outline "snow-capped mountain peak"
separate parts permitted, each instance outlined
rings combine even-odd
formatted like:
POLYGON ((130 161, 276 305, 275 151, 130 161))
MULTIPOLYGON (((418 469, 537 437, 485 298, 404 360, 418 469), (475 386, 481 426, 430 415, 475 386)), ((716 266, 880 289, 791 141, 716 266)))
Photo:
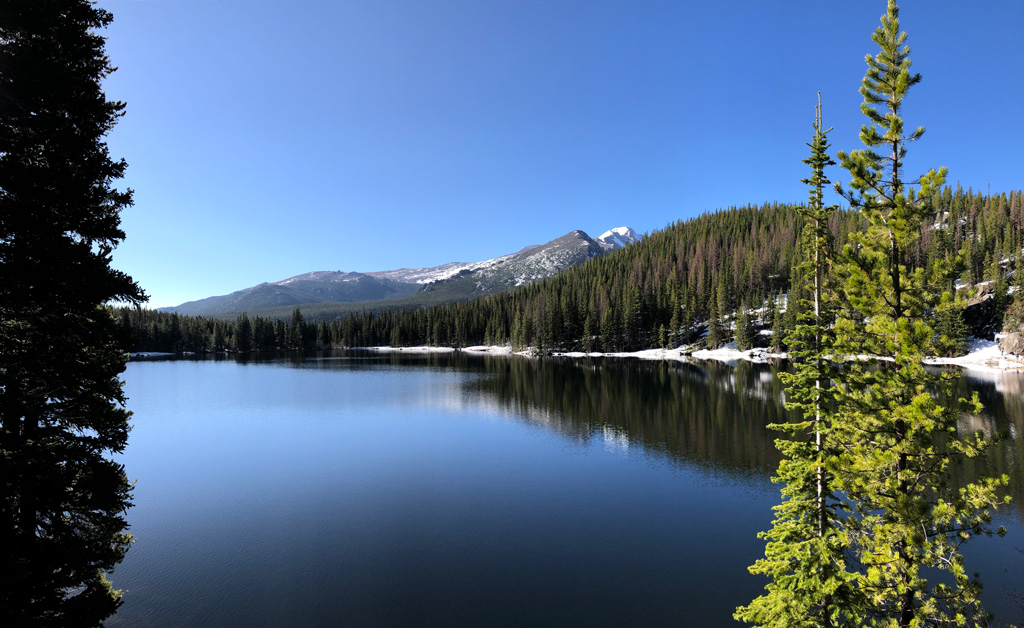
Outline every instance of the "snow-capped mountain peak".
POLYGON ((584 231, 576 230, 544 244, 525 247, 514 253, 478 262, 465 263, 455 262, 433 267, 366 272, 316 271, 269 283, 264 283, 228 294, 189 302, 164 310, 195 315, 241 312, 311 303, 350 303, 408 299, 421 292, 428 294, 423 303, 451 302, 485 294, 493 294, 548 277, 590 259, 621 248, 640 239, 630 227, 618 227, 593 240, 584 231))
POLYGON ((640 238, 631 227, 624 226, 612 229, 604 233, 596 239, 606 250, 613 250, 621 248, 631 243, 639 241, 640 238))

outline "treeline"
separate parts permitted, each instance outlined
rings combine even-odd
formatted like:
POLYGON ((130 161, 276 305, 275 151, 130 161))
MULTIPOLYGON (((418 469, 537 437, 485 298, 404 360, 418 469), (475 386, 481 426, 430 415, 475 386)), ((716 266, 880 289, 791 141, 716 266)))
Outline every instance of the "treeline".
MULTIPOLYGON (((796 308, 783 305, 797 302, 808 282, 792 269, 800 254, 803 219, 796 207, 775 203, 727 209, 673 224, 624 249, 587 262, 548 279, 506 293, 432 307, 355 313, 306 320, 298 308, 287 321, 243 314, 233 321, 128 309, 116 312, 124 328, 133 334, 135 350, 168 352, 255 351, 389 345, 393 346, 503 344, 548 350, 627 351, 653 347, 672 347, 692 342, 707 331, 706 343, 715 346, 735 339, 743 347, 756 342, 755 328, 771 328, 777 349, 785 349, 782 340, 796 323, 796 308)), ((1024 262, 1024 195, 1019 191, 991 195, 958 188, 945 187, 937 198, 935 215, 903 260, 911 268, 932 268, 936 260, 958 260, 948 283, 993 281, 1000 310, 1008 308, 1011 277, 1024 278, 1015 266, 1024 262)), ((863 230, 862 217, 851 211, 834 212, 828 225, 834 249, 841 250, 851 233, 863 230)), ((963 337, 963 302, 945 308, 943 333, 963 337)))
POLYGON ((131 336, 133 352, 199 353, 229 351, 246 352, 326 348, 335 345, 328 324, 322 320, 318 324, 306 322, 297 308, 288 322, 256 316, 251 318, 244 313, 234 321, 161 312, 139 308, 118 308, 113 311, 123 330, 131 336))

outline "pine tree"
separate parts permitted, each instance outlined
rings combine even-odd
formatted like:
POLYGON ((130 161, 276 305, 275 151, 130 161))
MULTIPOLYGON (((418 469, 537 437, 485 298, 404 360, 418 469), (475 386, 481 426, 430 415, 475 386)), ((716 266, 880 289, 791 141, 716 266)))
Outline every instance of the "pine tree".
POLYGON ((317 329, 316 345, 320 348, 330 348, 331 342, 331 335, 330 330, 325 320, 321 319, 319 322, 317 329))
POLYGON ((219 321, 215 321, 213 327, 213 352, 219 352, 223 351, 225 342, 225 336, 224 325, 219 321))
POLYGON ((390 332, 388 344, 393 347, 399 347, 403 345, 401 335, 401 330, 399 325, 393 325, 390 332))
POLYGON ((966 574, 958 547, 970 536, 986 531, 998 481, 986 480, 970 484, 957 492, 947 490, 947 468, 954 459, 976 455, 986 447, 980 434, 965 439, 957 433, 957 420, 964 411, 978 411, 977 399, 943 404, 938 399, 952 399, 949 379, 931 375, 923 369, 922 358, 934 353, 934 331, 925 318, 934 304, 934 292, 921 268, 910 269, 905 263, 946 174, 945 168, 921 176, 917 195, 910 197, 903 167, 908 143, 923 136, 923 127, 905 136, 901 108, 909 89, 921 80, 912 73, 905 33, 900 32, 897 3, 892 0, 872 37, 881 52, 866 57, 868 69, 860 90, 865 100, 860 108, 871 124, 862 126, 859 138, 867 148, 837 155, 851 177, 850 192, 837 187, 866 220, 867 230, 853 235, 844 250, 843 291, 848 305, 836 322, 836 354, 845 356, 870 355, 886 359, 848 360, 838 377, 836 435, 844 450, 844 463, 836 476, 836 487, 844 492, 857 511, 849 521, 857 559, 863 571, 857 583, 872 622, 882 626, 959 625, 985 620, 978 596, 981 585, 966 574), (947 571, 953 583, 931 583, 924 577, 927 569, 947 571))
POLYGON ((253 333, 252 324, 249 320, 249 314, 243 311, 236 322, 236 331, 234 331, 234 348, 243 353, 247 353, 253 349, 253 333))
POLYGON ((122 559, 131 542, 123 514, 131 504, 131 487, 122 465, 106 457, 126 448, 130 417, 119 377, 125 368, 127 341, 105 304, 110 300, 139 305, 146 297, 130 277, 110 267, 112 249, 126 237, 120 227, 120 210, 132 204, 132 191, 112 188, 112 183, 123 176, 127 163, 110 158, 104 138, 124 111, 124 103, 107 101, 100 84, 113 70, 104 52, 104 38, 95 31, 109 25, 112 15, 85 0, 6 0, 0 7, 0 367, 0 595, 0 624, 7 626, 96 626, 122 603, 105 575, 122 559))
POLYGON ((592 316, 588 313, 584 321, 582 333, 581 344, 582 350, 585 352, 591 352, 593 349, 593 344, 595 332, 593 320, 592 316))
POLYGON ((823 128, 819 95, 810 147, 812 156, 802 161, 811 167, 812 175, 801 181, 810 186, 809 204, 801 210, 805 217, 802 275, 812 278, 810 297, 803 305, 798 325, 788 340, 794 372, 780 374, 786 390, 788 410, 799 412, 799 419, 769 426, 789 435, 775 441, 783 457, 773 481, 784 483, 772 530, 759 535, 767 540, 765 556, 750 568, 751 573, 769 575, 767 593, 736 612, 735 618, 768 628, 820 627, 841 625, 857 617, 853 576, 847 569, 845 553, 848 545, 840 513, 842 509, 834 490, 831 466, 838 455, 832 440, 832 398, 830 382, 833 375, 830 322, 825 301, 825 282, 831 248, 827 222, 835 208, 823 205, 823 187, 829 183, 824 168, 834 164, 828 154, 827 130, 823 128))
POLYGON ((287 328, 282 320, 275 320, 273 324, 273 337, 274 339, 273 344, 275 349, 287 349, 289 348, 286 329, 287 328))
POLYGON ((615 314, 617 310, 609 308, 602 315, 600 325, 602 351, 609 352, 619 349, 619 331, 620 327, 617 322, 617 318, 615 314))
POLYGON ((969 329, 964 317, 965 311, 965 303, 950 292, 946 291, 942 293, 941 299, 934 312, 934 328, 936 336, 936 354, 951 357, 962 355, 966 354, 969 329))
POLYGON ((511 342, 513 350, 519 351, 525 348, 526 344, 525 333, 522 309, 518 305, 514 311, 511 334, 511 342))
POLYGON ((797 264, 792 275, 792 281, 785 299, 786 306, 781 317, 781 328, 778 337, 784 349, 789 349, 789 337, 796 329, 802 306, 801 304, 806 302, 805 285, 805 279, 799 272, 799 264, 797 264))
POLYGON ((738 349, 745 351, 753 348, 756 334, 754 323, 751 317, 748 305, 745 301, 741 306, 736 322, 735 338, 738 349))
MULTIPOLYGON (((785 311, 778 305, 773 306, 773 316, 771 320, 772 329, 771 340, 771 350, 778 353, 783 351, 785 347, 785 311)), ((775 297, 777 303, 784 299, 781 294, 775 297)))
POLYGON ((295 308, 292 313, 289 324, 287 328, 285 344, 288 349, 303 349, 303 341, 305 325, 304 318, 299 308, 295 308))
POLYGON ((623 310, 624 314, 622 318, 623 328, 622 337, 624 341, 626 350, 635 350, 641 348, 644 322, 644 310, 641 292, 638 284, 633 284, 626 295, 623 310))
POLYGON ((669 325, 669 343, 667 348, 673 348, 677 347, 681 344, 683 319, 682 306, 677 295, 674 295, 672 302, 672 313, 669 325))
POLYGON ((718 309, 717 300, 712 300, 712 308, 709 317, 706 344, 707 348, 713 350, 718 348, 727 342, 727 331, 723 320, 718 309))

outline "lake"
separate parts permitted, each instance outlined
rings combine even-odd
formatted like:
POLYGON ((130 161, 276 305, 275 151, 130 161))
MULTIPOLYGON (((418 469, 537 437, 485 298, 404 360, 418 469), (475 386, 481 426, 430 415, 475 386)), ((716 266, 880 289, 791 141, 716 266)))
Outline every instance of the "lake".
MULTIPOLYGON (((531 359, 514 356, 337 352, 300 356, 133 361, 124 375, 135 427, 122 460, 137 483, 129 519, 136 543, 111 578, 125 593, 125 603, 108 626, 731 626, 733 610, 759 594, 766 581, 745 571, 765 548, 757 533, 769 528, 780 488, 769 480, 779 460, 766 425, 782 419, 782 387, 771 365, 663 362, 622 359, 531 359)), ((1018 445, 1024 424, 1024 375, 961 378, 962 388, 978 390, 987 409, 968 426, 1012 435, 993 450, 988 461, 958 468, 958 476, 1008 472, 1016 504, 1024 503, 1024 465, 1018 445)), ((1005 592, 1024 588, 1024 525, 1014 508, 997 515, 1008 535, 974 540, 967 546, 967 568, 983 573, 986 606, 1007 620, 1022 620, 1022 613, 1005 592)))

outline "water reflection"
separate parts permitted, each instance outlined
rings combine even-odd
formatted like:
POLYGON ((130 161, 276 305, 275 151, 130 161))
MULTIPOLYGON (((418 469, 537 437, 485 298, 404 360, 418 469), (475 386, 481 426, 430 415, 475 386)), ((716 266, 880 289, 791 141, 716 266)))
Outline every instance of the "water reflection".
POLYGON ((958 380, 955 394, 962 397, 968 397, 976 391, 984 407, 980 414, 962 417, 958 427, 963 432, 981 431, 996 442, 984 457, 966 460, 959 468, 953 468, 954 484, 958 485, 981 476, 996 476, 1004 474, 1010 477, 1009 491, 1013 499, 1013 508, 1019 519, 1024 519, 1024 509, 1020 509, 1024 501, 1024 456, 1018 439, 1024 429, 1024 374, 1017 372, 966 371, 958 380))
MULTIPOLYGON (((342 371, 356 373, 391 371, 453 374, 440 386, 436 377, 402 380, 405 389, 365 391, 369 394, 386 394, 395 404, 419 405, 423 403, 448 410, 482 409, 508 416, 557 433, 575 443, 603 442, 607 449, 624 452, 639 449, 681 464, 711 467, 728 473, 769 475, 775 471, 779 458, 773 442, 779 435, 765 426, 784 420, 784 391, 778 376, 779 364, 655 361, 628 359, 557 358, 531 359, 518 356, 484 356, 461 353, 376 352, 359 350, 240 356, 194 357, 198 361, 226 361, 319 372, 342 371)), ((1018 443, 1018 435, 1024 434, 1024 373, 965 371, 957 382, 954 395, 968 397, 977 391, 985 409, 980 414, 962 417, 960 427, 963 432, 981 431, 998 441, 983 458, 970 459, 952 471, 955 486, 982 475, 1008 474, 1015 504, 1024 503, 1024 452, 1018 443)), ((363 401, 350 395, 344 401, 358 405, 363 401)))
MULTIPOLYGON (((125 459, 131 475, 140 478, 131 521, 139 542, 115 577, 130 592, 119 625, 283 625, 678 625, 729 625, 732 609, 757 595, 765 583, 745 570, 765 549, 755 534, 769 525, 778 490, 766 481, 779 462, 768 425, 783 420, 782 389, 775 365, 663 362, 622 359, 544 359, 456 354, 329 353, 251 356, 227 366, 223 357, 129 368, 127 387, 138 425, 125 459)), ((978 390, 987 410, 962 422, 963 430, 1016 433, 1024 426, 1023 379, 1015 375, 992 378, 966 376, 957 385, 960 396, 978 390)), ((1024 580, 1015 547, 1024 547, 1024 527, 1009 521, 1010 537, 970 544, 969 569, 982 571, 991 603, 1006 599, 1003 591, 1024 580)), ((958 480, 980 474, 1009 473, 1018 504, 1023 500, 1018 445, 1010 438, 996 446, 987 462, 973 461, 955 471, 958 480)))
MULTIPOLYGON (((495 397, 501 405, 535 423, 581 441, 599 438, 621 450, 633 446, 662 454, 678 462, 705 465, 735 472, 775 472, 779 458, 773 442, 779 435, 765 426, 784 420, 784 390, 778 376, 780 365, 706 362, 659 362, 607 359, 486 360, 483 365, 489 376, 466 384, 472 391, 495 397)), ((976 390, 984 406, 981 414, 962 417, 960 427, 963 432, 981 431, 997 440, 986 456, 967 460, 952 471, 953 487, 981 476, 1009 475, 1014 504, 1024 503, 1024 453, 1016 436, 1024 432, 1024 373, 966 373, 957 382, 954 394, 969 398, 976 390)))
POLYGON ((778 456, 773 444, 774 434, 764 426, 782 419, 781 389, 772 366, 743 363, 733 366, 714 363, 701 364, 605 359, 491 359, 483 362, 488 376, 466 383, 467 392, 493 397, 511 413, 580 442, 596 438, 619 450, 637 446, 677 461, 742 472, 770 472, 777 466, 778 456))

